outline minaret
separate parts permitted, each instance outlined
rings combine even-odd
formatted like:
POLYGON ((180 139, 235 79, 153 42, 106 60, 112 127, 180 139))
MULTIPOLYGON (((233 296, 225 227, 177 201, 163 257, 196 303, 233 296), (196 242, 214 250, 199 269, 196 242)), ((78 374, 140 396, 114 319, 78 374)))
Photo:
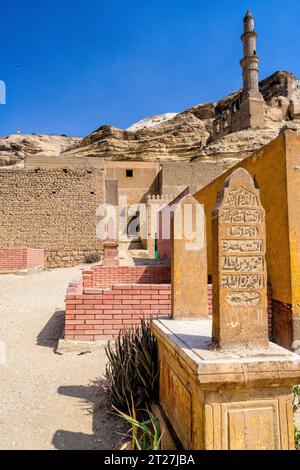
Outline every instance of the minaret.
POLYGON ((255 30, 254 17, 249 10, 244 18, 244 32, 241 37, 243 45, 244 56, 240 63, 243 69, 243 90, 241 98, 241 105, 244 109, 241 124, 242 128, 263 126, 264 122, 264 101, 259 89, 259 64, 260 60, 256 52, 257 34, 255 30))
POLYGON ((243 88, 245 92, 252 91, 259 91, 258 78, 258 68, 260 60, 256 53, 256 48, 257 34, 254 27, 254 18, 249 10, 244 19, 244 33, 241 38, 243 42, 244 57, 241 61, 241 65, 243 69, 243 81, 244 85, 243 88))

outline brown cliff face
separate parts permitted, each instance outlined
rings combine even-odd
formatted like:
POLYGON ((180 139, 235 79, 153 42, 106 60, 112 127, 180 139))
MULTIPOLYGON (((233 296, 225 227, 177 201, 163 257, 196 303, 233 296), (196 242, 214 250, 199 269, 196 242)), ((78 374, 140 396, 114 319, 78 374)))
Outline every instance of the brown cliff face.
MULTIPOLYGON (((230 106, 238 91, 220 100, 217 104, 209 103, 200 104, 180 113, 171 113, 145 119, 125 130, 118 129, 111 126, 103 126, 98 129, 83 139, 75 139, 57 136, 11 136, 0 140, 0 165, 18 163, 28 154, 40 153, 44 156, 51 155, 86 157, 97 157, 115 160, 167 161, 185 161, 201 159, 223 159, 229 166, 239 160, 247 156, 276 137, 284 125, 290 120, 288 108, 290 100, 300 104, 300 83, 295 76, 287 72, 278 72, 260 82, 260 89, 265 101, 265 123, 263 127, 254 129, 249 129, 230 134, 219 140, 213 140, 213 120, 230 106)), ((295 129, 298 129, 298 124, 295 120, 295 129)))
POLYGON ((147 119, 127 130, 122 130, 108 126, 103 126, 85 138, 71 149, 64 153, 68 155, 98 157, 102 157, 115 160, 140 160, 145 161, 168 160, 189 160, 198 149, 205 144, 210 136, 212 121, 215 115, 215 105, 211 103, 207 103, 202 105, 196 106, 182 113, 171 115, 171 119, 163 116, 158 116, 147 119))
POLYGON ((30 134, 26 135, 16 134, 1 138, 0 139, 0 166, 8 166, 15 165, 22 166, 22 163, 26 155, 30 155, 42 153, 46 156, 55 155, 59 154, 69 146, 81 140, 77 138, 71 138, 66 136, 50 135, 40 135, 30 134))
POLYGON ((296 102, 300 102, 300 85, 295 76, 287 72, 278 72, 260 82, 260 89, 265 101, 265 125, 261 128, 245 130, 231 134, 217 141, 213 140, 212 131, 213 119, 228 108, 239 91, 227 96, 216 104, 210 103, 201 104, 180 113, 152 117, 144 120, 132 126, 125 131, 108 126, 103 126, 65 152, 66 155, 97 157, 97 156, 115 160, 134 160, 153 161, 158 160, 169 161, 206 159, 213 160, 224 159, 226 165, 230 166, 277 137, 281 129, 289 119, 288 108, 291 98, 296 102))

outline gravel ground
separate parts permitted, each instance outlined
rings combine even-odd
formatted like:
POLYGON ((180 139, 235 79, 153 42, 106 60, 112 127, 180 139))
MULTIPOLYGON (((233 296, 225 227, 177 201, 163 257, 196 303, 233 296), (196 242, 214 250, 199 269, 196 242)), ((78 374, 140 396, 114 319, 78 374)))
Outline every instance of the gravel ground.
POLYGON ((26 276, 0 275, 0 342, 5 345, 6 357, 5 363, 0 365, 0 449, 34 449, 113 449, 120 441, 124 428, 121 422, 113 415, 107 412, 103 392, 99 391, 99 383, 106 364, 105 350, 94 351, 90 354, 79 356, 73 353, 62 355, 55 354, 54 350, 62 331, 63 323, 64 298, 68 282, 80 273, 79 267, 42 272, 26 276))

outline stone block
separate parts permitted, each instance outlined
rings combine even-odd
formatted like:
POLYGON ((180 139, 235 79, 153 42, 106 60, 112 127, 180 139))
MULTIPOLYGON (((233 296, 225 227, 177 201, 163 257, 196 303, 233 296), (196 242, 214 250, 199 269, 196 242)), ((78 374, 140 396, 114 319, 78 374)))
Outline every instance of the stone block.
POLYGON ((246 351, 237 353, 211 349, 211 320, 192 321, 156 320, 150 326, 159 343, 160 383, 160 404, 177 438, 185 450, 294 450, 294 428, 292 402, 292 387, 300 382, 300 357, 272 343, 267 351, 258 353, 246 351))

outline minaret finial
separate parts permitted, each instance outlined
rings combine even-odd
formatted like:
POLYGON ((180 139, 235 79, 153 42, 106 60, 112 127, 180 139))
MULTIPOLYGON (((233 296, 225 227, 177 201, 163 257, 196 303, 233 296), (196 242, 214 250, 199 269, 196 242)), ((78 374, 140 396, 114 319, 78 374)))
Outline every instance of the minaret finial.
POLYGON ((250 10, 247 10, 247 12, 245 16, 245 19, 250 17, 253 18, 253 16, 250 10))
POLYGON ((249 9, 244 18, 244 33, 251 32, 255 31, 254 17, 253 16, 249 9))

